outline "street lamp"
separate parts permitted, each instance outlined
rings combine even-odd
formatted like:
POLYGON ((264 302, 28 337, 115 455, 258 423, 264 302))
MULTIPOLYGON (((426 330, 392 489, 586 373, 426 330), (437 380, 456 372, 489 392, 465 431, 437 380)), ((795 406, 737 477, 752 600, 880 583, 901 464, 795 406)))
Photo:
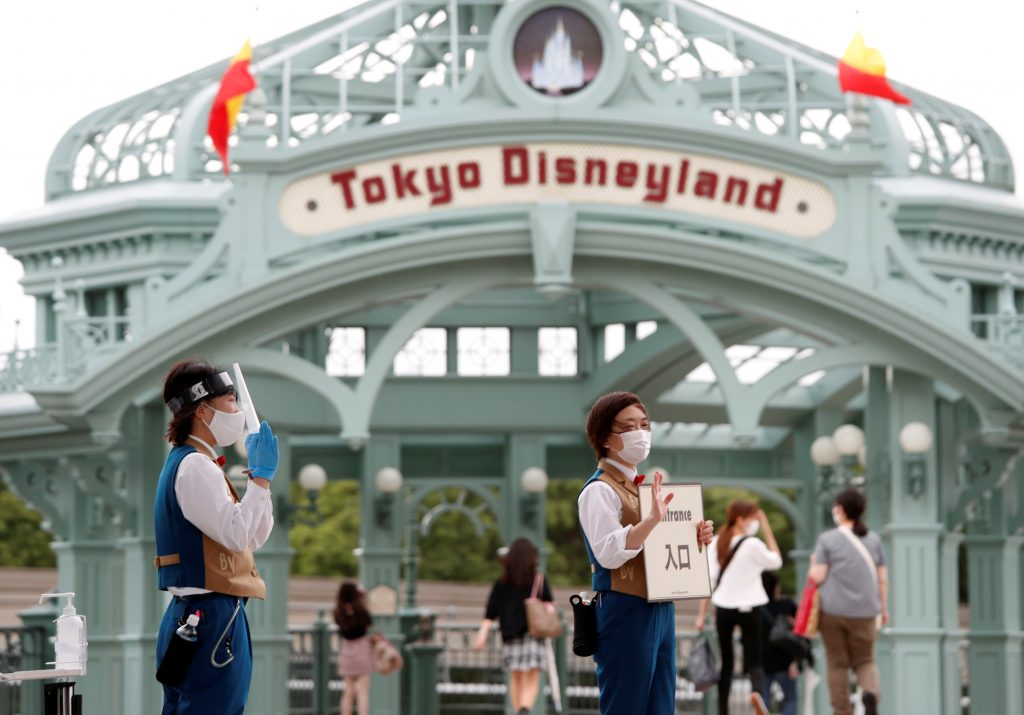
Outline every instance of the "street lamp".
POLYGON ((536 527, 538 519, 540 494, 545 491, 548 483, 548 475, 541 467, 529 467, 521 473, 521 486, 524 493, 521 502, 521 511, 524 524, 529 527, 536 527))
POLYGON ((833 437, 831 436, 819 436, 812 444, 810 448, 810 454, 812 461, 818 468, 824 485, 827 485, 830 480, 834 466, 839 462, 841 455, 833 437))
POLYGON ((921 496, 924 492, 926 479, 925 454, 931 449, 933 442, 933 435, 931 430, 926 424, 919 422, 912 422, 905 425, 899 433, 899 443, 905 454, 903 466, 906 492, 915 499, 921 496))
POLYGON ((279 502, 276 508, 282 516, 283 520, 289 523, 301 522, 313 526, 317 520, 316 503, 319 494, 327 483, 327 472, 321 465, 314 463, 309 463, 301 467, 297 475, 297 481, 300 487, 307 495, 308 502, 302 506, 295 506, 282 494, 279 498, 279 502))
POLYGON ((375 521, 378 527, 389 530, 392 526, 395 494, 400 490, 403 484, 403 475, 396 467, 386 466, 379 469, 375 476, 375 484, 378 494, 375 498, 374 503, 375 521))
POLYGON ((298 473, 298 481, 301 488, 309 494, 311 500, 315 500, 316 495, 322 490, 327 481, 327 474, 325 469, 318 464, 311 463, 303 466, 298 473))
POLYGON ((842 485, 856 482, 852 475, 852 471, 860 451, 865 446, 865 439, 863 431, 855 425, 845 424, 837 428, 832 435, 841 459, 843 469, 840 481, 842 485))

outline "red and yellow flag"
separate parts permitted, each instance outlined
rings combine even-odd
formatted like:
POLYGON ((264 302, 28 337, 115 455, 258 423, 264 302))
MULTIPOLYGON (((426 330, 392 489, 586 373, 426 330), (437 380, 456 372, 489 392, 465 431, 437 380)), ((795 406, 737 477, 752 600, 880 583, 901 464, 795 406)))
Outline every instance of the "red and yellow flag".
POLYGON ((891 87, 886 76, 886 67, 881 54, 877 49, 867 47, 860 32, 857 32, 838 63, 840 89, 844 92, 853 92, 888 99, 898 104, 910 104, 911 100, 891 87))
POLYGON ((235 126, 238 113, 242 107, 246 94, 256 87, 256 83, 249 70, 252 51, 248 39, 240 51, 234 56, 223 76, 209 116, 208 125, 208 133, 223 163, 225 174, 230 174, 230 165, 228 159, 228 140, 235 126))

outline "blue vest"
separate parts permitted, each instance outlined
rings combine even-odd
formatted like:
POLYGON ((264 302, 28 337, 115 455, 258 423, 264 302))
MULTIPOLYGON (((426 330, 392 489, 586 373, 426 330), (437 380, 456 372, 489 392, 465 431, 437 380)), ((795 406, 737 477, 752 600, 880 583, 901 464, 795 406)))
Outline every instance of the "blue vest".
MULTIPOLYGON (((157 553, 158 585, 159 589, 194 587, 236 596, 265 599, 265 585, 257 570, 250 550, 233 551, 209 538, 196 526, 185 518, 177 499, 175 484, 178 471, 183 458, 198 450, 186 444, 173 447, 167 457, 158 482, 154 506, 154 521, 157 553)), ((225 478, 225 487, 237 501, 237 495, 225 478)))
MULTIPOLYGON (((607 591, 611 590, 611 576, 610 571, 599 564, 595 556, 587 538, 585 532, 583 532, 583 539, 591 566, 592 574, 592 591, 607 591)), ((598 468, 595 472, 585 483, 580 493, 599 478, 603 474, 603 470, 598 468)))
POLYGON ((188 445, 180 445, 172 448, 166 459, 158 481, 154 506, 154 522, 158 558, 178 554, 181 559, 176 563, 158 564, 158 586, 162 591, 170 587, 205 587, 205 570, 203 550, 203 535, 200 529, 185 518, 178 502, 175 490, 175 483, 178 469, 184 457, 198 450, 188 445))

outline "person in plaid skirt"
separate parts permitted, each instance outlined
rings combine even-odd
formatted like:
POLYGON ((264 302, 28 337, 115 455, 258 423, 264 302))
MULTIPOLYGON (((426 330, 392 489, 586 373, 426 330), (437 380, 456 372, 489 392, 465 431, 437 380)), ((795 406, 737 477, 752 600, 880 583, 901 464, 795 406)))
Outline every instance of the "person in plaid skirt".
MULTIPOLYGON (((486 605, 485 616, 474 642, 474 649, 481 650, 485 647, 490 629, 496 620, 499 624, 503 643, 502 653, 504 669, 510 673, 509 693, 514 713, 521 715, 531 712, 538 696, 541 670, 546 664, 546 653, 544 642, 529 635, 524 600, 530 596, 539 560, 538 550, 529 539, 519 538, 512 542, 503 561, 503 574, 493 585, 486 605)), ((549 584, 545 577, 537 598, 549 602, 553 600, 549 584)))
POLYGON ((365 604, 365 594, 356 582, 347 580, 340 585, 334 616, 342 639, 337 671, 345 683, 340 708, 341 715, 352 715, 354 704, 358 710, 358 715, 367 715, 369 711, 369 697, 370 677, 374 671, 373 637, 370 632, 372 618, 365 604))

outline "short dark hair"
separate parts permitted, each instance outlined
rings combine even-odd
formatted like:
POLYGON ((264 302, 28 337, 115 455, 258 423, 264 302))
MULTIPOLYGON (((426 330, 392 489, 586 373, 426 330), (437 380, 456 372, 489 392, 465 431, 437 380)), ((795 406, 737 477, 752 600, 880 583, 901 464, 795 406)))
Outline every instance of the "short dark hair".
POLYGON ((631 406, 636 405, 642 409, 645 415, 648 415, 647 409, 638 396, 630 392, 619 391, 606 394, 599 398, 590 409, 585 424, 585 431, 587 439, 599 459, 607 455, 605 444, 611 432, 615 418, 621 411, 631 406))
POLYGON ((836 495, 835 503, 842 508, 847 518, 854 522, 853 530, 856 535, 862 537, 868 533, 868 529, 862 522, 862 518, 866 509, 866 499, 860 491, 854 488, 850 488, 840 492, 836 495))
MULTIPOLYGON (((191 358, 174 363, 164 380, 163 399, 165 405, 173 399, 186 393, 193 385, 222 371, 209 362, 198 358, 191 358)), ((184 444, 191 431, 192 419, 200 405, 217 396, 233 392, 235 388, 229 387, 196 402, 187 402, 178 411, 173 413, 165 435, 166 439, 174 445, 184 444)))

